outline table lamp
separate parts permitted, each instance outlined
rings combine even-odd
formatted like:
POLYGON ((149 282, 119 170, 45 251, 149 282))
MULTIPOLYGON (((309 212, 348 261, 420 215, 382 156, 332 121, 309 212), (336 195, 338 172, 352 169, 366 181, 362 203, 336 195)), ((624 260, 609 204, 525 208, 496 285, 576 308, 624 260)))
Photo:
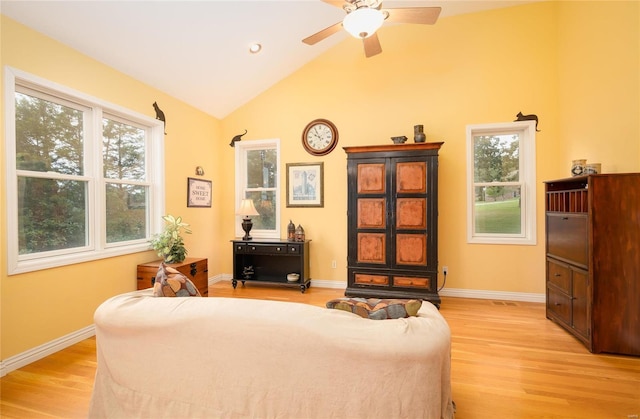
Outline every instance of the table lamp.
POLYGON ((242 229, 246 232, 242 240, 251 240, 252 238, 249 234, 252 228, 253 224, 251 220, 250 216, 255 216, 259 215, 251 199, 243 199, 240 204, 240 207, 236 215, 240 215, 244 216, 242 223, 242 229))

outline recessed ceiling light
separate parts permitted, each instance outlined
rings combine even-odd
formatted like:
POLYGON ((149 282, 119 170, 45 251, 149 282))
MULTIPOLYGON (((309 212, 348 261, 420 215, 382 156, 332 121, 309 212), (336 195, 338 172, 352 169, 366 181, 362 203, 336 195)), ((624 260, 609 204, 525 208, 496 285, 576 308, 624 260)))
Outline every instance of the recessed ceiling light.
POLYGON ((253 43, 255 44, 250 45, 249 50, 251 53, 255 54, 261 51, 262 47, 262 45, 258 43, 253 43))

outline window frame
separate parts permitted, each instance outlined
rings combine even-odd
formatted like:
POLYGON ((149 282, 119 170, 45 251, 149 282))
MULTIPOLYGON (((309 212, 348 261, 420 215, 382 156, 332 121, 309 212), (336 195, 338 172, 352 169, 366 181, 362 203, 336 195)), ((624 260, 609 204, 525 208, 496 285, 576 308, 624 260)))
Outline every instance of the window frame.
POLYGON ((496 123, 468 125, 466 130, 467 150, 467 242, 473 244, 498 244, 537 245, 536 198, 536 136, 535 121, 518 121, 516 122, 496 123), (500 185, 521 185, 521 232, 517 234, 495 233, 475 233, 475 189, 476 183, 474 178, 475 168, 475 158, 474 137, 481 135, 507 135, 519 133, 519 170, 520 178, 518 182, 501 182, 500 185))
MULTIPOLYGON (((275 184, 276 188, 267 188, 267 190, 274 190, 274 199, 276 203, 275 220, 276 222, 274 230, 257 229, 253 228, 250 235, 255 238, 265 238, 280 239, 281 217, 281 192, 280 139, 275 138, 269 139, 235 142, 235 207, 234 214, 238 212, 241 201, 246 196, 247 172, 247 152, 257 150, 272 149, 276 149, 276 158, 277 176, 275 184)), ((235 215, 235 236, 240 237, 244 236, 244 232, 241 227, 242 219, 241 215, 235 215)), ((252 188, 251 191, 255 192, 264 188, 252 188)))
POLYGON ((162 122, 152 118, 12 67, 5 66, 4 89, 6 201, 7 245, 7 274, 12 275, 150 250, 149 241, 154 234, 162 231, 165 196, 164 163, 164 127, 162 122), (71 176, 74 180, 87 181, 86 207, 86 230, 87 240, 85 246, 20 255, 18 243, 18 175, 55 179, 68 179, 69 175, 47 172, 37 172, 18 170, 16 164, 16 123, 15 93, 35 91, 39 97, 45 97, 58 103, 67 102, 86 109, 84 121, 85 143, 83 153, 85 172, 79 176, 71 176), (146 238, 112 243, 106 243, 106 184, 115 181, 102 175, 102 117, 121 119, 146 130, 145 153, 146 179, 143 183, 149 185, 149 194, 147 202, 146 238))

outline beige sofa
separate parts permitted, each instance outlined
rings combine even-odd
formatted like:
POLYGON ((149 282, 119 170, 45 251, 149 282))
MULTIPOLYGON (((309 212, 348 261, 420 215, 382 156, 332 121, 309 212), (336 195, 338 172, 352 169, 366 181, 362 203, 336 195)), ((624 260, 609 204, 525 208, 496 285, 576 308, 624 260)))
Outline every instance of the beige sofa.
POLYGON ((389 320, 369 320, 348 312, 295 303, 229 298, 154 298, 148 289, 114 297, 100 305, 95 314, 98 365, 89 414, 91 418, 416 418, 453 418, 450 379, 450 331, 447 323, 431 303, 424 302, 417 317, 389 320))

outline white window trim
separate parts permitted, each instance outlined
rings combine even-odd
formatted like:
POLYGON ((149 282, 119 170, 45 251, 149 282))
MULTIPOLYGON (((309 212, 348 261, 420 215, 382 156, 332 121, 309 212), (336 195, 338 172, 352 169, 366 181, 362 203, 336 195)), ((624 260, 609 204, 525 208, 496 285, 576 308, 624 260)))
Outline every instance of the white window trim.
MULTIPOLYGON (((150 250, 149 240, 153 234, 161 232, 163 225, 165 188, 164 167, 164 127, 162 122, 150 117, 110 103, 64 86, 14 68, 5 65, 4 90, 6 200, 7 221, 7 274, 12 275, 139 252, 150 250), (129 121, 149 127, 148 143, 145 155, 148 171, 148 180, 153 186, 148 197, 149 215, 147 222, 149 239, 144 239, 107 245, 103 232, 105 227, 104 217, 95 214, 105 214, 105 205, 103 195, 95 191, 104 189, 106 180, 99 176, 102 163, 98 158, 99 153, 89 153, 86 157, 91 164, 85 166, 93 168, 84 174, 89 181, 87 200, 90 207, 88 225, 89 242, 86 246, 73 252, 67 250, 61 251, 42 252, 35 255, 18 255, 18 213, 16 204, 18 200, 15 133, 15 98, 16 84, 29 88, 50 93, 55 97, 65 99, 89 107, 101 108, 103 112, 109 116, 122 117, 129 121)), ((86 122, 93 125, 90 129, 101 131, 101 123, 102 113, 98 112, 93 121, 86 122)))
MULTIPOLYGON (((277 163, 278 172, 276 181, 275 202, 277 203, 276 208, 276 221, 275 230, 267 230, 251 229, 251 236, 255 238, 280 238, 281 214, 281 188, 280 143, 280 139, 269 139, 235 142, 235 165, 236 169, 235 184, 235 207, 234 214, 238 211, 241 201, 244 197, 244 185, 247 183, 245 177, 247 172, 246 167, 246 160, 243 156, 247 150, 258 149, 271 148, 275 147, 277 155, 277 163)), ((242 217, 235 214, 235 236, 240 237, 244 236, 244 232, 241 227, 242 221, 242 217)))
POLYGON ((520 121, 516 122, 469 125, 467 127, 467 242, 475 244, 500 244, 537 245, 536 222, 536 136, 535 121, 520 121), (523 235, 492 234, 475 234, 475 222, 474 211, 475 207, 474 184, 474 136, 495 133, 511 133, 516 132, 521 134, 520 149, 520 173, 522 186, 521 195, 523 235))

